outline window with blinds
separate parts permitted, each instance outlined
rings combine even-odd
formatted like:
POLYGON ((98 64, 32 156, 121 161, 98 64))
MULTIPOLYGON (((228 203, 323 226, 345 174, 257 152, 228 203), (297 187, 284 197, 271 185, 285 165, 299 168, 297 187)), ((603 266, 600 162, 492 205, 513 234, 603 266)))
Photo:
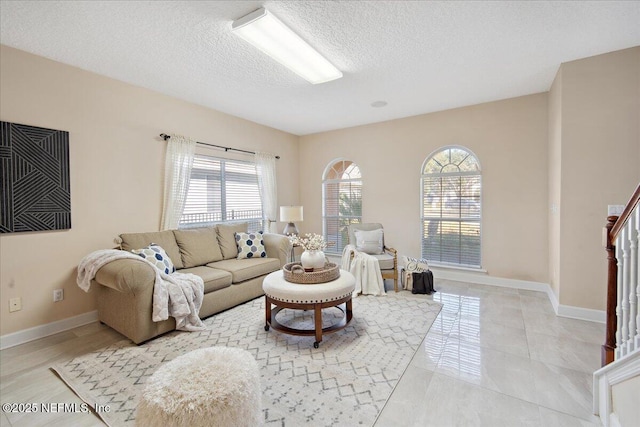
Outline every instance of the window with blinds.
POLYGON ((337 254, 341 254, 343 249, 348 243, 348 224, 361 223, 362 215, 362 180, 359 168, 355 163, 347 160, 339 160, 328 166, 323 177, 323 234, 328 245, 325 252, 337 254))
POLYGON ((253 163, 218 158, 200 155, 195 155, 188 192, 182 216, 179 223, 179 228, 191 228, 208 226, 223 222, 249 222, 249 231, 261 231, 263 217, 256 169, 253 163))
POLYGON ((481 171, 479 162, 473 153, 462 147, 445 147, 430 156, 424 163, 421 182, 422 200, 422 257, 435 264, 441 263, 476 268, 481 268, 481 171))

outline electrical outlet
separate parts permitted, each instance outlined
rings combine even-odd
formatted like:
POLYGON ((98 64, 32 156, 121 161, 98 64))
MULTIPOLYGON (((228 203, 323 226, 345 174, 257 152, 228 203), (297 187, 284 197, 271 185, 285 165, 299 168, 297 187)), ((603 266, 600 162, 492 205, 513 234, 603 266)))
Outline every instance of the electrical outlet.
POLYGON ((63 289, 55 289, 53 292, 53 301, 56 302, 62 301, 64 298, 63 289))
POLYGON ((18 298, 11 298, 9 301, 9 312, 21 311, 22 307, 22 302, 20 297, 16 297, 18 298))
POLYGON ((608 216, 620 216, 624 210, 625 205, 608 205, 608 216))

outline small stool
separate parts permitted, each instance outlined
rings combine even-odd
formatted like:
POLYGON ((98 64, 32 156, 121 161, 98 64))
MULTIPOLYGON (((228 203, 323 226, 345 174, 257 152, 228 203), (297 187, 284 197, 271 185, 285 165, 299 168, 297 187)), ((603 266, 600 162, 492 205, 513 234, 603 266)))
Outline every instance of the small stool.
POLYGON ((256 361, 250 353, 242 349, 222 347, 212 347, 193 351, 178 357, 162 366, 149 378, 137 409, 136 424, 142 426, 222 426, 251 427, 264 424, 261 406, 260 376, 256 361))

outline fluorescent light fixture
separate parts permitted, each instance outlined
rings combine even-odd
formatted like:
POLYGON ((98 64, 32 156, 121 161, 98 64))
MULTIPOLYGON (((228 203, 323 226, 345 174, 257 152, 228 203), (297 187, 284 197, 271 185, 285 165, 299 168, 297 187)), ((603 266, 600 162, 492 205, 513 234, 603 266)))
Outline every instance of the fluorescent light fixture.
POLYGON ((261 8, 233 22, 232 27, 232 32, 240 37, 311 83, 316 84, 327 82, 342 77, 342 72, 338 69, 278 19, 264 8, 261 8))

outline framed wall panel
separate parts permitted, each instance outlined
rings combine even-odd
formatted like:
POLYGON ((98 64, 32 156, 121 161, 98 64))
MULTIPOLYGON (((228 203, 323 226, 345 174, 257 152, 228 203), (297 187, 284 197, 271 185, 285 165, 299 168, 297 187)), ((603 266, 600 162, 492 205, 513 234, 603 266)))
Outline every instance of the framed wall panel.
POLYGON ((0 233, 7 233, 71 229, 71 219, 69 161, 69 132, 6 122, 0 122, 1 131, 0 152, 0 233))

